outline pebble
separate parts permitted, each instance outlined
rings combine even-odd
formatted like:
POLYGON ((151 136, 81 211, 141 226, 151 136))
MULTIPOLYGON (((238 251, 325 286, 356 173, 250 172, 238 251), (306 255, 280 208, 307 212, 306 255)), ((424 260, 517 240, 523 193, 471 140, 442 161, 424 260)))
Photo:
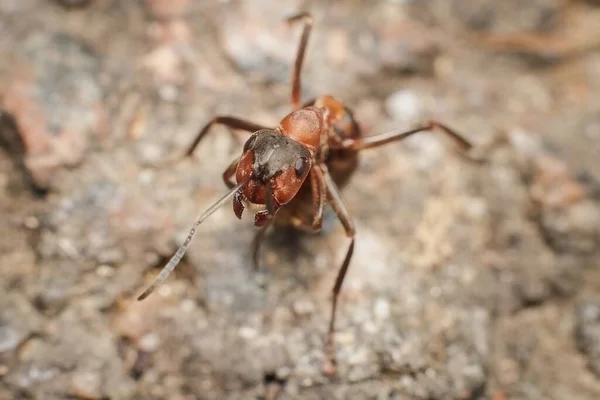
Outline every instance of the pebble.
POLYGON ((78 399, 85 400, 95 400, 103 398, 101 376, 96 371, 76 371, 71 377, 69 395, 78 399))
POLYGON ((309 315, 313 313, 315 309, 315 305, 314 304, 310 299, 304 298, 294 302, 293 307, 294 312, 298 315, 301 316, 305 316, 309 315))
POLYGON ((577 344, 587 361, 589 367, 600 379, 600 301, 590 301, 579 306, 575 313, 575 339, 577 344))
POLYGON ((161 344, 161 340, 158 334, 152 332, 146 334, 140 339, 139 344, 139 348, 144 351, 149 352, 154 352, 159 348, 161 344))
POLYGON ((28 216, 24 218, 23 223, 26 228, 33 230, 38 228, 40 224, 38 218, 37 218, 34 216, 28 216))
POLYGON ((390 305, 388 301, 383 298, 378 298, 375 303, 374 308, 374 313, 377 319, 381 321, 386 319, 389 318, 390 312, 390 305))
POLYGON ((96 274, 101 277, 108 278, 114 275, 115 271, 114 268, 108 265, 102 264, 103 265, 99 265, 96 269, 96 274))
POLYGON ((394 93, 387 98, 385 102, 385 108, 387 112, 392 118, 403 121, 414 121, 420 116, 423 110, 423 105, 421 100, 415 92, 410 90, 401 90, 394 93))
POLYGON ((254 339, 258 336, 259 332, 254 328, 247 326, 241 326, 238 332, 240 337, 241 337, 246 340, 250 340, 254 339))
POLYGON ((0 326, 0 353, 11 351, 17 348, 23 338, 21 334, 16 330, 8 326, 0 326))

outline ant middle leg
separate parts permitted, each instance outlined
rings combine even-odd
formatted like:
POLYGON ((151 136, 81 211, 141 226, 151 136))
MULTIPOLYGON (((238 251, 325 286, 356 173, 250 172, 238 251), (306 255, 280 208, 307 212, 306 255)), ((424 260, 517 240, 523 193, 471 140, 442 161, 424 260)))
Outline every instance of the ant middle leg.
POLYGON ((395 131, 357 139, 347 139, 343 140, 340 147, 345 149, 357 151, 381 146, 394 141, 400 141, 416 133, 427 131, 432 131, 437 129, 452 139, 459 147, 462 151, 467 152, 473 147, 469 141, 452 129, 445 125, 435 121, 430 121, 423 126, 407 131, 395 131))
POLYGON ((314 213, 311 229, 315 232, 321 230, 323 222, 324 210, 326 199, 326 194, 325 179, 322 170, 320 170, 318 166, 314 166, 310 173, 312 197, 312 201, 314 213))
POLYGON ((259 124, 234 117, 228 116, 216 116, 202 128, 186 152, 186 156, 191 156, 200 142, 214 125, 219 124, 227 126, 234 129, 238 129, 250 132, 255 132, 262 129, 269 129, 269 128, 259 124))
POLYGON ((313 23, 313 19, 310 13, 304 12, 290 17, 286 19, 286 22, 290 24, 298 21, 302 21, 304 25, 300 41, 295 60, 292 78, 292 88, 291 101, 294 109, 298 109, 301 108, 301 71, 308 41, 313 23))
POLYGON ((329 200, 331 205, 344 228, 347 235, 351 240, 344 259, 337 276, 332 291, 332 305, 328 333, 326 349, 326 358, 323 364, 323 370, 326 374, 331 375, 335 374, 336 369, 334 340, 335 328, 335 321, 337 306, 337 300, 353 254, 355 241, 355 228, 354 223, 337 186, 328 171, 326 165, 321 166, 329 200))

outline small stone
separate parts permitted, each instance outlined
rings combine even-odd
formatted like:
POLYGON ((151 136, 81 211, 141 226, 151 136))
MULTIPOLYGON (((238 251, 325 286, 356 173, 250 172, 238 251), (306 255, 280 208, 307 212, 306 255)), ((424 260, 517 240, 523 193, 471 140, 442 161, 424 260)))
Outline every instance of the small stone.
MULTIPOLYGON (((143 66, 154 74, 156 81, 167 84, 182 83, 184 77, 182 73, 182 59, 177 49, 172 46, 167 45, 163 45, 154 49, 143 58, 143 66)), ((160 96, 166 101, 173 101, 177 96, 177 91, 173 86, 169 85, 160 86, 160 96)))
POLYGON ((97 372, 89 371, 76 371, 71 378, 69 394, 77 399, 86 400, 94 400, 101 399, 103 395, 101 388, 101 377, 97 372))
POLYGON ((290 376, 292 372, 292 371, 289 367, 285 366, 281 366, 283 367, 279 367, 276 372, 276 378, 282 381, 286 381, 290 376))
POLYGON ((348 58, 348 36, 346 30, 336 29, 329 32, 328 36, 327 51, 329 62, 334 66, 338 67, 345 64, 348 58))
POLYGON ((423 107, 422 103, 419 97, 415 92, 408 90, 401 90, 394 93, 386 99, 385 106, 387 112, 392 118, 400 120, 410 121, 414 121, 421 115, 423 107))
POLYGON ((254 328, 246 326, 244 326, 239 329, 239 336, 247 340, 251 340, 257 337, 258 335, 258 331, 254 328))
POLYGON ((0 326, 0 353, 11 351, 16 349, 23 339, 23 333, 19 333, 18 331, 13 328, 9 326, 0 326))
POLYGON ((146 352, 153 352, 157 350, 160 346, 161 342, 159 335, 155 333, 148 333, 141 338, 139 342, 139 348, 146 352))
POLYGON ((96 269, 96 274, 101 277, 107 278, 113 276, 115 272, 114 268, 110 267, 112 266, 105 265, 104 264, 99 266, 96 269))
POLYGON ((375 303, 374 308, 374 313, 377 319, 381 321, 386 319, 389 318, 390 312, 390 305, 388 301, 382 298, 378 298, 375 303))
POLYGON ((29 216, 25 218, 23 222, 24 226, 28 228, 29 229, 33 230, 38 228, 40 224, 38 218, 37 218, 34 216, 29 216))
POLYGON ((181 302, 180 307, 181 311, 186 313, 190 313, 196 310, 197 308, 196 304, 193 300, 189 299, 185 299, 181 302))
POLYGON ((299 316, 305 316, 309 315, 314 312, 315 307, 313 302, 309 299, 303 298, 305 299, 301 299, 294 302, 293 307, 294 312, 299 316))
POLYGON ((575 339, 580 350, 586 358, 590 369, 600 378, 600 301, 590 301, 580 306, 575 313, 575 339))

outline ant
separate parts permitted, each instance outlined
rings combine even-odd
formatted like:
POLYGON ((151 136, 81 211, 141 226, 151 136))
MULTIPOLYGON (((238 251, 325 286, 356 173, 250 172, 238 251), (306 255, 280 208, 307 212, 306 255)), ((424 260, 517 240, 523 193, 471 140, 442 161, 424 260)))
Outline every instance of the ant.
POLYGON ((258 252, 268 226, 289 227, 316 233, 321 229, 325 204, 331 205, 350 241, 332 290, 332 304, 326 346, 326 358, 323 364, 323 371, 330 375, 335 374, 335 360, 334 337, 337 300, 352 257, 355 241, 355 225, 340 192, 358 166, 358 152, 404 139, 418 132, 438 130, 453 139, 463 151, 470 150, 472 146, 469 142, 447 126, 434 121, 408 131, 391 132, 363 138, 351 110, 332 96, 324 95, 301 105, 301 71, 307 45, 313 23, 313 17, 305 12, 287 18, 287 24, 300 22, 304 25, 293 69, 291 101, 294 111, 285 116, 275 128, 266 127, 249 121, 229 116, 217 116, 202 128, 187 151, 187 156, 191 156, 198 145, 214 125, 218 124, 253 133, 244 144, 242 154, 229 165, 223 174, 223 179, 230 191, 196 219, 187 238, 153 282, 137 299, 142 300, 152 293, 167 277, 185 254, 200 224, 233 197, 233 211, 239 220, 246 208, 254 214, 254 225, 259 228, 252 243, 252 258, 254 267, 258 269, 258 252))

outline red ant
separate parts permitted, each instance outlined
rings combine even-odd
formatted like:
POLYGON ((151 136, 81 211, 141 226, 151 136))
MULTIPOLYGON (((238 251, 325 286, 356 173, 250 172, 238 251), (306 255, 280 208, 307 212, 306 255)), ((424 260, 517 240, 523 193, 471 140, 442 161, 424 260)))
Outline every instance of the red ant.
POLYGON ((291 99, 294 110, 282 119, 277 127, 271 128, 230 116, 217 116, 202 129, 187 151, 187 156, 191 155, 213 125, 219 124, 253 133, 245 143, 241 156, 235 159, 223 173, 223 179, 230 191, 200 216, 195 222, 186 240, 144 293, 137 300, 142 300, 152 293, 167 277, 184 255, 190 244, 198 226, 216 210, 233 197, 233 211, 240 220, 244 209, 248 209, 255 214, 254 225, 260 228, 252 243, 253 264, 257 269, 259 248, 266 229, 272 224, 276 226, 290 226, 302 230, 315 232, 321 229, 326 202, 331 205, 350 239, 350 243, 333 287, 333 294, 324 367, 324 371, 329 374, 335 374, 334 333, 337 299, 353 253, 355 238, 355 226, 340 193, 340 188, 344 186, 358 166, 358 151, 384 145, 423 131, 430 131, 436 128, 453 139, 465 151, 472 147, 470 143, 445 125, 432 121, 420 127, 405 132, 391 132, 369 137, 363 137, 350 109, 331 96, 321 96, 301 106, 301 85, 300 74, 313 20, 309 13, 301 13, 287 19, 288 23, 303 22, 303 30, 293 70, 291 99), (231 179, 235 174, 235 184, 231 179))

